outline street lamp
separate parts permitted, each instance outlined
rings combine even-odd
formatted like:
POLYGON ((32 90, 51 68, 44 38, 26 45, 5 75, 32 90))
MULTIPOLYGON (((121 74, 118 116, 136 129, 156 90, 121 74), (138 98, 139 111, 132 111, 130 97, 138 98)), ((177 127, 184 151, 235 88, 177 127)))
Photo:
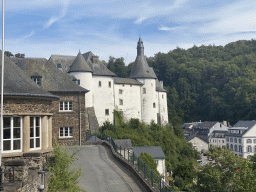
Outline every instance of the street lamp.
POLYGON ((39 184, 38 185, 38 189, 42 192, 43 191, 45 186, 44 187, 44 182, 45 178, 44 180, 45 175, 45 171, 38 171, 38 175, 41 176, 41 180, 39 184))

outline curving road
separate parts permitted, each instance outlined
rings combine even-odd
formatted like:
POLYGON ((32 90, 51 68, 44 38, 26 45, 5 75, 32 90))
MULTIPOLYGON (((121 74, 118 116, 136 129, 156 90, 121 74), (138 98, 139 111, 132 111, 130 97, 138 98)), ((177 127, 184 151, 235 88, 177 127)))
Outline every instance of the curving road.
MULTIPOLYGON (((86 146, 80 146, 76 148, 81 150, 75 155, 79 159, 72 164, 77 167, 82 167, 83 171, 78 184, 84 189, 88 192, 132 192, 130 191, 137 192, 142 192, 146 191, 141 184, 136 182, 136 180, 133 180, 132 174, 124 168, 113 158, 108 149, 100 145, 90 145, 86 146)), ((71 147, 70 150, 72 151, 75 147, 71 147)))

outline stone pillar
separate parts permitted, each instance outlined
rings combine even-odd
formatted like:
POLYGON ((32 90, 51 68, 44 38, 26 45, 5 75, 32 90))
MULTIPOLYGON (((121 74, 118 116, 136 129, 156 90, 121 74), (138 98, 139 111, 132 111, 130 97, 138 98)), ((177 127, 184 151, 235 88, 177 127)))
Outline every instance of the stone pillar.
POLYGON ((29 152, 30 148, 30 116, 24 116, 23 123, 23 152, 29 152))
POLYGON ((47 148, 47 116, 43 116, 42 119, 42 150, 46 150, 47 148))
POLYGON ((51 149, 52 147, 52 116, 48 116, 48 148, 51 149))

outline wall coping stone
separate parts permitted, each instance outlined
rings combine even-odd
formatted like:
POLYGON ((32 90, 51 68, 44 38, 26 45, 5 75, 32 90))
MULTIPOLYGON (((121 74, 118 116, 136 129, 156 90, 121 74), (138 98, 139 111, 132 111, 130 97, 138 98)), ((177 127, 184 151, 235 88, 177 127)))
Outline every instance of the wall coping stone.
POLYGON ((8 160, 4 162, 4 165, 7 166, 25 166, 28 162, 30 160, 26 159, 14 159, 12 160, 8 160))
POLYGON ((36 113, 3 113, 3 115, 8 116, 39 116, 37 115, 44 116, 51 116, 54 114, 52 113, 38 113, 34 112, 36 113))

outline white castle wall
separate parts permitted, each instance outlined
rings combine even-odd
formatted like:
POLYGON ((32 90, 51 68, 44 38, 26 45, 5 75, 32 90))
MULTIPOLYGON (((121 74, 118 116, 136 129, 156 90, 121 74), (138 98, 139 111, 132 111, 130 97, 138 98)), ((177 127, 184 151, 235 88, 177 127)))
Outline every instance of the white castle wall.
POLYGON ((90 72, 71 72, 70 74, 72 75, 79 80, 80 80, 80 86, 88 90, 91 90, 85 94, 85 106, 88 107, 92 107, 92 73, 90 72))
POLYGON ((123 111, 123 114, 125 121, 129 121, 132 118, 136 118, 140 120, 141 120, 141 86, 137 85, 121 84, 116 84, 114 85, 115 103, 115 110, 119 111, 123 111), (120 105, 120 99, 124 100, 123 101, 123 105, 120 105), (123 90, 121 94, 119 90, 123 90))
POLYGON ((89 91, 92 92, 93 97, 92 98, 93 108, 94 106, 96 116, 100 127, 101 126, 102 126, 105 121, 110 121, 108 122, 113 123, 113 119, 114 119, 113 115, 114 107, 114 85, 113 78, 108 76, 92 76, 93 83, 92 84, 92 89, 89 91), (106 115, 105 112, 106 109, 110 110, 109 111, 109 115, 106 115), (99 81, 101 81, 101 87, 99 87, 99 81), (111 83, 111 87, 109 87, 109 82, 111 83))
POLYGON ((167 101, 167 93, 165 92, 158 92, 158 113, 160 113, 161 121, 161 125, 166 125, 168 122, 168 116, 167 101))
POLYGON ((141 95, 142 113, 142 121, 146 123, 146 124, 150 124, 153 119, 157 124, 157 108, 158 100, 156 92, 156 83, 155 79, 136 79, 140 82, 144 84, 141 88, 141 95), (144 87, 146 89, 146 93, 144 95, 143 91, 144 87), (153 103, 155 103, 155 108, 153 108, 153 103))

